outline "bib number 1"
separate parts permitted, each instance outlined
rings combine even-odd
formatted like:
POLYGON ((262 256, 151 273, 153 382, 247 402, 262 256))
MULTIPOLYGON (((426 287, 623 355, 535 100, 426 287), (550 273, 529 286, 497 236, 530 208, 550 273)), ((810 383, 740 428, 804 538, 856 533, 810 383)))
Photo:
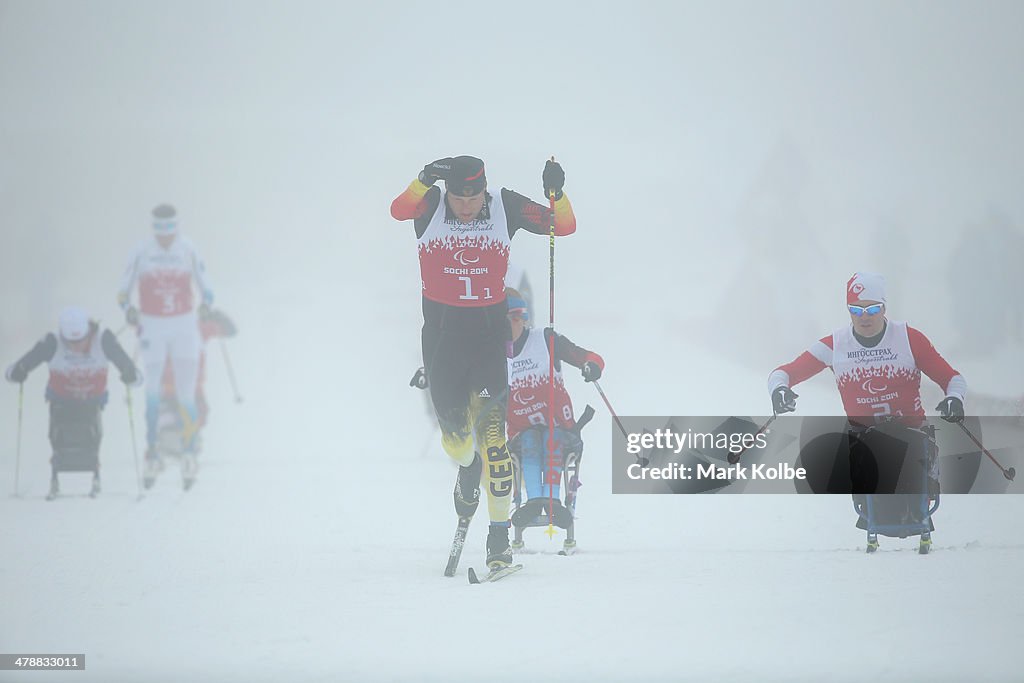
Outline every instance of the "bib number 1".
MULTIPOLYGON (((465 287, 465 293, 459 296, 459 300, 480 300, 479 296, 473 293, 471 277, 460 276, 458 279, 464 283, 465 287)), ((484 287, 484 299, 487 300, 493 298, 489 287, 484 287)))
POLYGON ((472 289, 472 281, 470 277, 463 277, 465 276, 457 278, 461 281, 465 283, 465 293, 459 296, 460 300, 478 300, 479 296, 473 294, 472 289))

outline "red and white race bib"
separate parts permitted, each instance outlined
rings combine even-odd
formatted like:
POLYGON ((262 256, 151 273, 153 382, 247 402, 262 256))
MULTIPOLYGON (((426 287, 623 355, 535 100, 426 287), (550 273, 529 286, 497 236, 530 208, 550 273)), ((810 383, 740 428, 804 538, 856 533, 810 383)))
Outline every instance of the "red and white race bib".
MULTIPOLYGON (((550 356, 544 333, 537 331, 528 331, 529 335, 520 354, 508 360, 508 372, 510 389, 507 418, 507 433, 509 439, 534 425, 546 425, 551 395, 550 370, 550 356)), ((571 400, 565 387, 561 371, 555 370, 554 418, 556 427, 571 428, 575 424, 571 400)))
POLYGON ((924 417, 920 394, 921 372, 917 366, 912 352, 905 322, 888 321, 885 333, 877 345, 870 348, 862 346, 855 338, 850 325, 833 332, 832 366, 847 416, 878 417, 924 417))
POLYGON ((439 303, 461 307, 483 307, 504 301, 504 280, 507 269, 510 244, 507 222, 499 193, 491 197, 490 218, 461 224, 453 218, 446 218, 446 203, 443 196, 423 235, 418 239, 418 246, 423 296, 439 303))

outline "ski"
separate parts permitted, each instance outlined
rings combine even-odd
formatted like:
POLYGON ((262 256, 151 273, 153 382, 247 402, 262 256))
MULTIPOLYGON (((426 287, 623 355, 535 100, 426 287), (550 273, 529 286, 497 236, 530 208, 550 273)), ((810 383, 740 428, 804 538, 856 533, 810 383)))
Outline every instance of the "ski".
POLYGON ((185 453, 181 456, 180 463, 183 491, 189 491, 195 483, 198 469, 198 463, 194 454, 189 453, 185 453))
POLYGON ((164 469, 164 463, 162 457, 151 455, 147 452, 143 467, 143 486, 147 491, 153 487, 158 476, 164 469))
POLYGON ((490 570, 487 574, 479 578, 472 566, 468 571, 469 584, 477 584, 489 582, 494 582, 506 577, 519 571, 524 568, 522 564, 516 564, 490 570))
POLYGON ((451 547, 448 562, 444 571, 444 576, 449 577, 453 577, 456 572, 468 530, 471 521, 471 517, 459 517, 458 524, 451 547))

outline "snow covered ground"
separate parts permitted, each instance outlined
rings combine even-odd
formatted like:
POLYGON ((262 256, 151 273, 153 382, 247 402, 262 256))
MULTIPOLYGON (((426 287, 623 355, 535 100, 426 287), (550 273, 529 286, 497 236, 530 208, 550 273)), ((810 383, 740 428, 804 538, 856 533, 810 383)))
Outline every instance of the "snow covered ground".
MULTIPOLYGON (((332 448, 324 431, 292 446, 259 427, 295 417, 252 384, 246 404, 232 405, 224 385, 217 392, 200 481, 190 493, 181 491, 173 468, 138 502, 122 405, 110 406, 104 460, 105 492, 96 500, 71 495, 87 491, 87 475, 64 475, 67 497, 47 504, 45 451, 38 435, 25 441, 22 498, 0 498, 0 600, 4 606, 0 651, 85 652, 86 672, 3 674, 2 680, 176 681, 181 680, 453 680, 466 675, 489 680, 921 680, 1019 680, 1024 670, 1012 656, 1024 614, 1019 581, 1024 566, 1023 498, 1016 496, 947 496, 936 518, 935 552, 920 558, 914 540, 882 539, 882 553, 867 557, 846 496, 612 496, 609 461, 610 421, 604 414, 588 429, 576 557, 557 557, 561 536, 549 541, 541 529, 528 530, 524 572, 497 585, 468 586, 465 567, 482 567, 485 523, 474 521, 458 578, 440 576, 455 523, 449 496, 454 477, 411 390, 401 430, 363 411, 366 426, 332 448)), ((729 374, 736 384, 756 379, 741 369, 729 374)), ((10 468, 3 468, 0 489, 11 491, 10 468)), ((714 371, 727 371, 729 365, 708 360, 714 371)), ((578 402, 595 398, 581 388, 578 402)))
MULTIPOLYGON (((962 348, 964 284, 990 285, 1002 252, 970 262, 958 246, 994 208, 1021 223, 1024 100, 1013 65, 1023 63, 1018 6, 900 5, 593 3, 444 4, 368 3, 357 12, 336 3, 231 3, 0 2, 0 368, 52 328, 61 307, 80 303, 115 330, 122 325, 113 290, 132 245, 147 235, 150 207, 172 201, 206 260, 217 300, 241 330, 227 345, 245 402, 234 404, 219 344, 210 348, 207 388, 212 408, 198 484, 184 494, 173 467, 139 501, 124 389, 114 385, 104 417, 103 494, 90 501, 86 475, 62 475, 65 496, 49 504, 44 370, 25 383, 16 497, 17 387, 0 386, 0 653, 86 653, 85 672, 0 672, 0 681, 748 681, 1021 681, 1024 667, 1014 656, 1024 621, 1024 496, 947 496, 937 514, 934 553, 920 558, 913 540, 882 539, 882 552, 868 557, 847 497, 611 495, 610 419, 594 389, 568 377, 577 412, 590 402, 599 413, 587 431, 576 557, 558 557, 562 539, 528 531, 524 571, 496 585, 468 586, 464 568, 483 565, 485 522, 475 519, 457 579, 441 577, 455 523, 451 500, 454 475, 409 378, 419 363, 419 281, 411 227, 390 220, 387 206, 424 164, 440 156, 471 153, 486 159, 489 181, 539 198, 541 167, 551 153, 563 162, 580 231, 557 244, 558 330, 606 358, 602 387, 622 415, 761 415, 768 409, 766 374, 845 321, 841 288, 854 269, 881 269, 890 277, 892 316, 919 326, 966 377, 972 392, 1017 398, 1024 387, 1023 345, 1000 328, 995 353, 962 348)), ((529 273, 546 321, 547 240, 520 234, 512 255, 529 273)), ((799 414, 837 414, 842 408, 830 375, 800 385, 799 414)), ((971 310, 1018 298, 1018 291, 988 288, 971 299, 971 310)), ((141 395, 135 394, 136 443, 142 443, 141 395)))

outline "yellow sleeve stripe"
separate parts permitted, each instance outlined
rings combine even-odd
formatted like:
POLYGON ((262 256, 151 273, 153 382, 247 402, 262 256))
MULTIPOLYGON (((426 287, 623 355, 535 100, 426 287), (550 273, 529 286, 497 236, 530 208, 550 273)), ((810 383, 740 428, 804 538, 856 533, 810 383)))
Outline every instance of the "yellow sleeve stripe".
POLYGON ((408 189, 417 199, 422 199, 430 188, 431 187, 423 183, 417 178, 411 182, 408 189))

